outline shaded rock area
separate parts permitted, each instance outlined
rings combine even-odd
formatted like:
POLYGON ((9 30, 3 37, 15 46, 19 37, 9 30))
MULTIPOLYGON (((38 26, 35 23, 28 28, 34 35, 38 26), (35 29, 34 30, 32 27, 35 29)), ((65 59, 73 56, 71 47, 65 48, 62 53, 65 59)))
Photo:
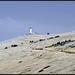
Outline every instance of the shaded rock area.
POLYGON ((23 44, 22 42, 21 44, 23 44))
POLYGON ((55 46, 53 47, 60 46, 65 46, 63 45, 67 44, 71 42, 75 42, 74 40, 67 40, 59 42, 58 42, 55 44, 50 45, 52 46, 48 46, 50 47, 55 46))
POLYGON ((43 50, 43 48, 35 48, 35 50, 43 50))
MULTIPOLYGON (((49 46, 45 46, 45 48, 54 47, 61 46, 65 46, 63 45, 67 44, 71 42, 74 42, 74 40, 64 40, 66 41, 61 41, 60 43, 60 41, 56 43, 49 46)), ((70 47, 70 46, 69 45, 69 47, 70 47)), ((71 47, 72 47, 72 46, 71 45, 71 47)))
POLYGON ((67 51, 61 51, 63 52, 71 54, 75 54, 75 52, 67 51))
POLYGON ((67 46, 73 48, 75 47, 75 43, 74 45, 67 46))

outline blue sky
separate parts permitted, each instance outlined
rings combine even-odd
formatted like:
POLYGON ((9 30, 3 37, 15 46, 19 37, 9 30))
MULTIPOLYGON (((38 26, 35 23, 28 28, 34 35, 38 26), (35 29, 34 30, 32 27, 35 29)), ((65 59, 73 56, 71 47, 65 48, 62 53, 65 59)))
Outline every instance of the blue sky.
POLYGON ((36 31, 37 33, 46 34, 48 32, 52 34, 57 33, 65 32, 70 31, 74 31, 75 29, 75 1, 0 1, 0 41, 2 41, 17 37, 17 36, 21 36, 26 34, 29 33, 29 27, 31 26, 33 30, 34 34, 36 31))

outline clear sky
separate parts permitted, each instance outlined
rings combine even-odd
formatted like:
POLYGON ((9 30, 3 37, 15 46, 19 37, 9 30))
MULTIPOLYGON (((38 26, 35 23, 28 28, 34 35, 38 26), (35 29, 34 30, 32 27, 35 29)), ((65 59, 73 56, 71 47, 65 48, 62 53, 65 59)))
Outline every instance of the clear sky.
POLYGON ((70 31, 74 31, 75 29, 75 1, 0 1, 0 41, 2 41, 17 37, 18 36, 22 36, 28 33, 29 33, 29 27, 31 26, 33 30, 34 34, 36 31, 37 33, 46 34, 48 32, 52 34, 57 33, 65 32, 70 31))

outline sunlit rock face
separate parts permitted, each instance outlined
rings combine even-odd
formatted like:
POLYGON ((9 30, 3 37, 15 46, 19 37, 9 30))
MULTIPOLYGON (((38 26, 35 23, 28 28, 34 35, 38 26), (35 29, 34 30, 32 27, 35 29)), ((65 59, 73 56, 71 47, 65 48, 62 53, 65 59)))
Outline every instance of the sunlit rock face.
MULTIPOLYGON (((3 74, 75 74, 75 33, 74 31, 72 32, 68 32, 57 34, 51 34, 47 35, 37 34, 36 33, 32 35, 29 34, 15 38, 7 41, 1 42, 0 43, 0 73, 3 74)), ((32 32, 31 30, 30 33, 32 32)))

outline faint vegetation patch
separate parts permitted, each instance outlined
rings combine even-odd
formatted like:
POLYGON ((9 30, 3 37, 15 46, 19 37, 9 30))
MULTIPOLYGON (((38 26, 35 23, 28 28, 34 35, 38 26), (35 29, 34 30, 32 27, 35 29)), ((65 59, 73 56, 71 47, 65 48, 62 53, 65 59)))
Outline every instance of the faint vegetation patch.
POLYGON ((22 61, 19 61, 20 64, 22 61))
POLYGON ((30 68, 26 68, 22 70, 21 71, 19 74, 24 74, 22 73, 30 72, 32 70, 30 68))

